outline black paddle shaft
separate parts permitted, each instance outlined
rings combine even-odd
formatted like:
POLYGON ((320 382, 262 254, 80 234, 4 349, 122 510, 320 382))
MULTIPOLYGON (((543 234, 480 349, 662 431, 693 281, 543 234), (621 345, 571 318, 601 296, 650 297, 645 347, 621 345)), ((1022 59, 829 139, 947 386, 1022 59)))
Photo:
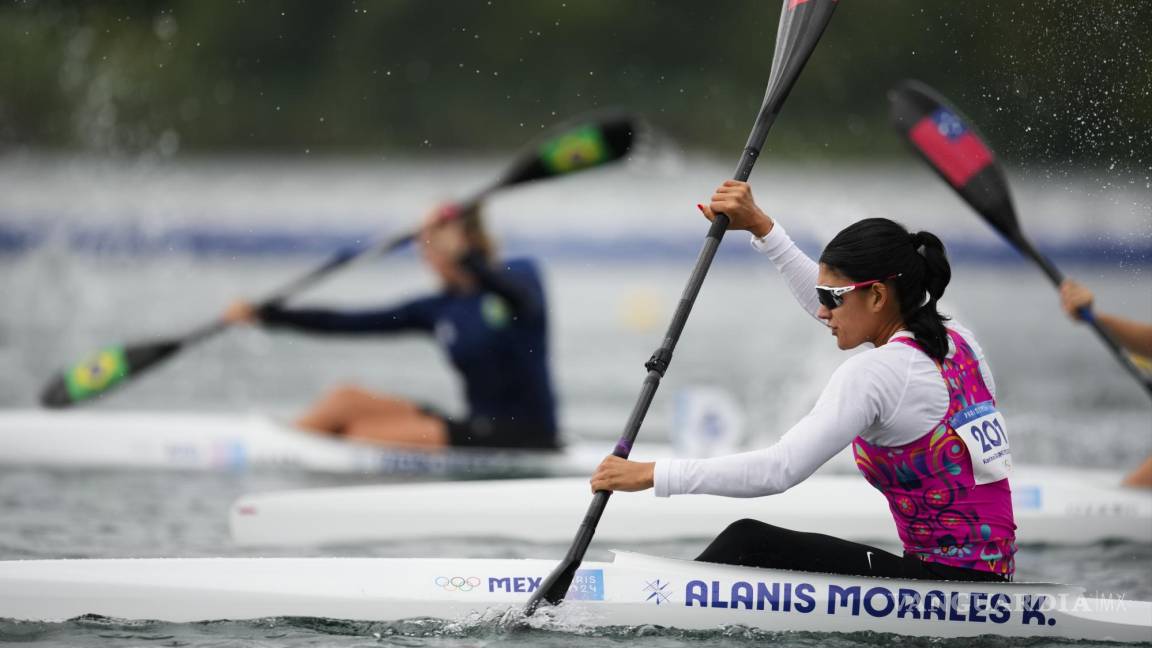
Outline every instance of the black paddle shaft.
MULTIPOLYGON (((626 424, 625 431, 611 454, 621 458, 627 458, 663 376, 669 366, 673 352, 729 222, 725 214, 717 213, 710 228, 662 344, 645 364, 647 371, 639 396, 626 424)), ((586 552, 611 495, 611 491, 598 491, 594 495, 591 503, 563 560, 534 593, 526 609, 527 614, 534 612, 542 600, 554 605, 563 599, 586 552)), ((746 150, 745 157, 755 157, 746 150)), ((751 171, 751 164, 747 164, 747 170, 751 171)))
MULTIPOLYGON (((747 181, 780 109, 823 32, 836 5, 836 0, 785 0, 768 87, 761 107, 734 174, 736 180, 747 181)), ((647 371, 639 396, 612 455, 627 459, 661 380, 670 364, 674 350, 711 264, 730 222, 726 214, 716 213, 661 345, 644 365, 647 371)), ((611 491, 597 491, 563 560, 547 577, 529 599, 524 611, 531 616, 543 601, 555 605, 563 600, 582 561, 611 495, 611 491)))

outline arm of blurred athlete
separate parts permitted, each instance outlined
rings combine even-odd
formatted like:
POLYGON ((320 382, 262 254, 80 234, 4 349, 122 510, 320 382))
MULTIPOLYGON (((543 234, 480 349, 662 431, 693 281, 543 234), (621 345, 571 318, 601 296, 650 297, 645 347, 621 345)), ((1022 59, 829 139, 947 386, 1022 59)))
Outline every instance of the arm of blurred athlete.
MULTIPOLYGON (((1107 313, 1096 311, 1094 315, 1095 320, 1120 345, 1126 349, 1141 356, 1152 357, 1152 325, 1107 313)), ((1082 284, 1072 279, 1067 279, 1061 284, 1060 291, 1062 307, 1073 320, 1081 320, 1078 310, 1084 308, 1092 309, 1094 298, 1092 291, 1082 284)))
POLYGON ((232 303, 224 314, 224 320, 231 324, 249 324, 288 328, 312 333, 327 334, 376 334, 406 331, 430 331, 434 323, 433 310, 430 305, 434 297, 415 300, 392 308, 361 311, 343 311, 323 309, 289 309, 274 305, 261 307, 242 301, 232 303))

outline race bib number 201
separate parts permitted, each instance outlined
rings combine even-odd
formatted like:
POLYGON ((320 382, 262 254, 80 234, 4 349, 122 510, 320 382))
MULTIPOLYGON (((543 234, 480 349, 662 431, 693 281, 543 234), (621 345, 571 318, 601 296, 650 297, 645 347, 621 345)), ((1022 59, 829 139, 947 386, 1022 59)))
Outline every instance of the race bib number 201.
POLYGON ((1011 471, 1011 454, 1003 416, 992 402, 983 402, 971 406, 955 414, 950 421, 953 428, 960 436, 968 447, 972 463, 975 482, 977 485, 990 483, 1007 478, 1011 471))

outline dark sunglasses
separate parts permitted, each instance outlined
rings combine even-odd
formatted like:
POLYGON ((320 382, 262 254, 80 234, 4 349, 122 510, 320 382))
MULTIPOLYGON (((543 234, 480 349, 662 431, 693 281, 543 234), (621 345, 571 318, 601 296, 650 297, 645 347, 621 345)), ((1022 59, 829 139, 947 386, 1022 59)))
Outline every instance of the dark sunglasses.
POLYGON ((816 289, 819 302, 829 310, 833 310, 844 304, 844 295, 857 289, 866 287, 892 279, 900 277, 903 273, 897 273, 883 279, 875 279, 836 287, 816 285, 816 289))

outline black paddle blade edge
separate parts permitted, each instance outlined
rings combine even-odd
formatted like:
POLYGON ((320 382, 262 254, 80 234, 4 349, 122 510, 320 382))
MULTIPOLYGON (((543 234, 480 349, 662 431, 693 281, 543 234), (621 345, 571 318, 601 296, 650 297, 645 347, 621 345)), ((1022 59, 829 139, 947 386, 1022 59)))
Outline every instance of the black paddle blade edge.
POLYGON ((774 54, 768 82, 760 109, 733 178, 744 182, 750 177, 752 169, 761 152, 770 130, 829 23, 839 0, 784 0, 777 33, 774 54))
POLYGON ((577 172, 597 167, 623 159, 634 147, 643 127, 642 119, 626 113, 613 112, 598 116, 589 116, 555 128, 551 135, 533 144, 521 155, 521 159, 508 170, 499 185, 503 187, 577 172))
POLYGON ((40 404, 44 407, 52 409, 60 409, 68 407, 78 402, 70 395, 64 373, 58 373, 47 383, 40 393, 39 400, 40 404))
POLYGON ((904 80, 889 91, 890 117, 893 126, 917 155, 968 204, 1002 235, 1015 243, 1022 238, 1005 175, 993 151, 967 117, 934 89, 917 80, 904 80))
POLYGON ((570 561, 564 563, 550 574, 529 600, 524 609, 526 615, 531 616, 543 604, 554 606, 562 602, 575 577, 576 572, 581 565, 581 561, 570 561))
POLYGON ((610 497, 612 493, 608 491, 598 491, 594 495, 574 538, 573 542, 564 558, 548 575, 529 599, 525 607, 525 614, 531 616, 541 604, 557 605, 565 599, 571 586, 610 497))
POLYGON ((763 103, 773 114, 778 113, 827 27, 838 4, 838 0, 784 0, 777 34, 773 61, 763 103))
POLYGON ((109 347, 96 353, 50 379, 40 394, 40 403, 46 408, 61 409, 102 396, 133 379, 143 372, 173 355, 182 345, 180 341, 166 340, 127 347, 109 347))

